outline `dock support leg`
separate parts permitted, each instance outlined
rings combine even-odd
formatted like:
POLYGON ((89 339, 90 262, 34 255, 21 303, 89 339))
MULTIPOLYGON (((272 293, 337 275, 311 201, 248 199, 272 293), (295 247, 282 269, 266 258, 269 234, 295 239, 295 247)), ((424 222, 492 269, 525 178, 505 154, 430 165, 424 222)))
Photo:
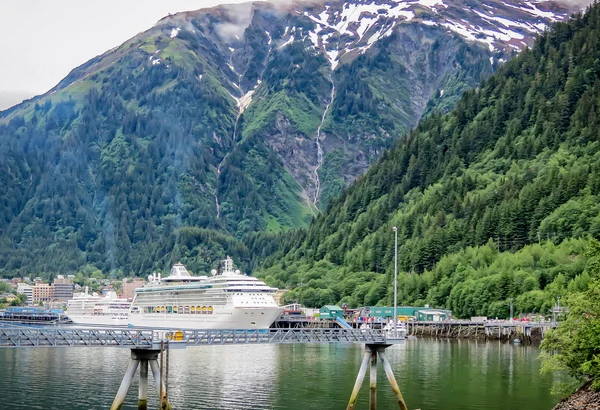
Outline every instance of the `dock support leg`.
POLYGON ((123 403, 139 364, 139 360, 132 358, 127 370, 123 378, 118 391, 112 404, 110 410, 120 410, 123 403))
POLYGON ((377 406, 377 356, 377 350, 371 350, 370 365, 370 391, 369 410, 376 410, 377 406))
POLYGON ((402 410, 408 410, 402 394, 395 378, 388 358, 384 351, 380 351, 379 355, 383 363, 384 368, 386 375, 398 402, 399 408, 402 410))
POLYGON ((148 360, 143 360, 140 364, 140 380, 139 385, 138 406, 138 410, 147 410, 147 399, 148 379, 148 360))
POLYGON ((169 410, 172 408, 170 403, 166 400, 165 393, 166 389, 161 380, 160 370, 157 358, 153 358, 155 359, 149 361, 150 366, 153 376, 155 384, 157 391, 162 392, 162 396, 159 398, 161 405, 161 410, 169 410))
POLYGON ((347 410, 354 410, 356 406, 357 397, 363 382, 369 362, 371 354, 368 350, 364 356, 359 371, 347 408, 347 410))
POLYGON ((393 374, 390 362, 385 353, 385 349, 390 345, 367 344, 366 351, 362 361, 360 369, 346 410, 354 410, 356 406, 357 397, 365 376, 370 361, 370 391, 369 410, 376 410, 377 402, 376 396, 377 374, 377 356, 379 355, 384 367, 385 372, 397 400, 400 410, 408 410, 400 389, 393 374))

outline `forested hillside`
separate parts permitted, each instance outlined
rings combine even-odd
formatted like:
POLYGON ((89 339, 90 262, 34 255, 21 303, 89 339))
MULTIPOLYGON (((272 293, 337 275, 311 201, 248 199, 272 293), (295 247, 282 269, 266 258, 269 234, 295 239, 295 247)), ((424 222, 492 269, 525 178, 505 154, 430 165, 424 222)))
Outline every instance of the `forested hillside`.
POLYGON ((341 301, 356 306, 390 302, 394 254, 393 225, 398 227, 400 286, 400 302, 452 308, 459 317, 481 314, 506 316, 510 298, 515 298, 517 311, 547 312, 555 298, 571 289, 585 287, 588 278, 581 276, 585 262, 586 237, 600 237, 600 6, 596 5, 566 23, 557 23, 533 45, 476 88, 464 95, 449 115, 435 114, 420 122, 418 128, 385 154, 372 168, 326 209, 306 231, 298 231, 284 240, 271 236, 255 237, 249 242, 251 253, 264 249, 264 260, 258 273, 274 286, 295 288, 287 297, 314 306, 341 301))
MULTIPOLYGON (((168 271, 173 262, 182 261, 194 273, 207 272, 229 252, 245 270, 264 252, 250 252, 242 238, 303 227, 400 137, 415 126, 423 114, 449 111, 464 90, 476 85, 520 49, 532 44, 534 36, 552 21, 564 19, 574 7, 569 3, 544 2, 523 4, 516 0, 492 0, 484 6, 468 0, 416 1, 378 0, 374 2, 332 0, 289 4, 258 2, 195 11, 166 17, 150 29, 78 67, 48 93, 0 113, 0 275, 5 277, 99 270, 110 275, 145 275, 154 270, 168 271)), ((353 243, 336 255, 335 264, 353 243)))

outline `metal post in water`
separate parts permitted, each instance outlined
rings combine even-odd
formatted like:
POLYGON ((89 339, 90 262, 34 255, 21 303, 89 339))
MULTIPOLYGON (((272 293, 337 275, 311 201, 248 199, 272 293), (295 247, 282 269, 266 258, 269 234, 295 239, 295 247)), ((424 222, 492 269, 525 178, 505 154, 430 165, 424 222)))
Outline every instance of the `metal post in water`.
POLYGON ((370 356, 370 389, 369 410, 376 410, 377 406, 377 390, 376 392, 377 384, 377 349, 372 348, 370 356))
POLYGON ((357 397, 363 382, 369 362, 371 355, 369 351, 367 351, 364 356, 355 383, 347 408, 347 410, 355 410, 356 406, 357 397))
POLYGON ((379 355, 382 360, 384 368, 386 375, 398 402, 399 408, 402 410, 408 410, 402 394, 397 383, 395 378, 388 358, 384 351, 385 350, 380 350, 379 355))
POLYGON ((168 386, 169 366, 169 340, 167 340, 166 343, 166 360, 165 379, 165 399, 168 404, 168 386))
POLYGON ((148 374, 148 360, 141 360, 140 367, 140 380, 139 385, 138 406, 138 410, 147 410, 147 404, 148 374))
POLYGON ((159 409, 163 409, 163 391, 164 393, 163 384, 163 353, 164 345, 163 347, 163 342, 161 339, 160 348, 160 374, 159 395, 159 409))
POLYGON ((119 389, 111 406, 110 410, 119 410, 123 403, 139 364, 139 360, 132 357, 131 361, 125 374, 120 385, 119 389))

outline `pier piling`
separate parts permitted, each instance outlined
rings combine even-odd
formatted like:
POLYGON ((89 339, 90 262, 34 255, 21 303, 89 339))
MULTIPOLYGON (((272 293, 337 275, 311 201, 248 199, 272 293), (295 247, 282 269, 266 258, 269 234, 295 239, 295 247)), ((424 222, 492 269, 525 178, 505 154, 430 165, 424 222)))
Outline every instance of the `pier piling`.
POLYGON ((161 410, 169 410, 172 408, 166 396, 166 390, 162 380, 160 378, 160 371, 158 361, 160 350, 142 349, 131 349, 131 361, 120 385, 119 389, 109 410, 120 410, 138 367, 140 368, 140 381, 138 395, 138 410, 147 410, 148 402, 148 366, 151 369, 156 387, 157 391, 161 392, 159 399, 161 400, 161 410))
POLYGON ((148 396, 147 398, 148 380, 148 361, 142 361, 140 364, 140 380, 139 385, 138 406, 138 410, 147 410, 147 404, 148 396))
POLYGON ((132 351, 132 359, 124 376, 120 385, 119 389, 111 406, 110 410, 119 410, 123 403, 128 390, 134 377, 139 364, 139 360, 135 357, 132 351))
POLYGON ((376 391, 377 385, 377 350, 371 350, 370 361, 370 395, 369 406, 370 410, 376 410, 377 404, 377 389, 376 391))
POLYGON ((349 402, 346 410, 354 410, 356 407, 356 401, 370 362, 370 383, 369 410, 376 410, 377 404, 376 390, 377 384, 377 355, 381 359, 387 377, 398 403, 400 410, 408 410, 401 392, 393 373, 389 360, 385 354, 385 349, 391 345, 384 344, 367 344, 366 349, 349 402))
POLYGON ((365 377, 367 368, 369 364, 370 357, 370 353, 371 352, 367 351, 364 356, 355 383, 350 399, 349 403, 346 410, 354 410, 356 406, 356 401, 361 387, 365 377))
POLYGON ((387 356, 383 350, 379 351, 379 355, 382 361, 386 375, 398 402, 399 408, 402 410, 408 410, 402 394, 395 378, 392 370, 391 365, 387 356))

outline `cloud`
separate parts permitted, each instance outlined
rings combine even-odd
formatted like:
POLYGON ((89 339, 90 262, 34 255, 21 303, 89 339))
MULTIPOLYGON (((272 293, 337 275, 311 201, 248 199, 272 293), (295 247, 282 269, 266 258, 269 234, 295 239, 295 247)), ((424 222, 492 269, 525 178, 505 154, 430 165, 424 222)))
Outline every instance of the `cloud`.
POLYGON ((216 25, 215 30, 220 38, 225 41, 229 41, 235 38, 242 38, 246 29, 251 23, 254 10, 252 3, 244 3, 242 4, 228 5, 220 6, 219 8, 224 14, 228 21, 216 25))
POLYGON ((557 3, 565 5, 569 7, 574 7, 582 9, 586 8, 588 6, 593 3, 593 0, 556 0, 557 3))

